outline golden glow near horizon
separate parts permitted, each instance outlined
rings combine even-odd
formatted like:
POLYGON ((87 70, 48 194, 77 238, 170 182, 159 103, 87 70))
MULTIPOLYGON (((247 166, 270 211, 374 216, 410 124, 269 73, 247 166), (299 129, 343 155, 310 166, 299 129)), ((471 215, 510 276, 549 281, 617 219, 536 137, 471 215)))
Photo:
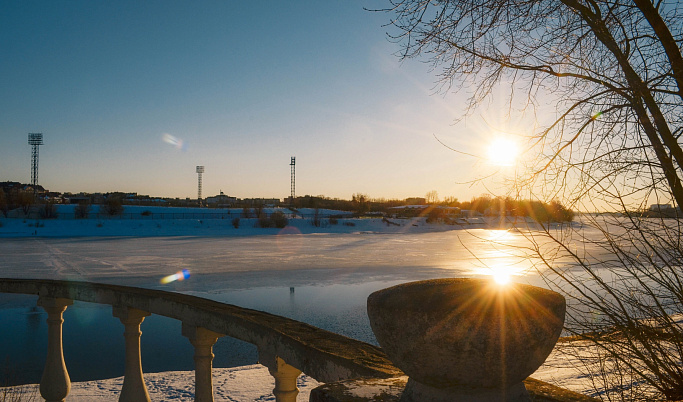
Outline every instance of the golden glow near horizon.
POLYGON ((479 239, 477 246, 477 263, 466 274, 477 276, 490 278, 497 284, 503 286, 512 282, 514 277, 522 277, 528 275, 529 262, 524 256, 511 249, 519 245, 520 238, 513 232, 506 230, 486 230, 484 234, 479 239))
POLYGON ((516 162, 519 152, 517 144, 513 141, 507 138, 502 137, 498 137, 491 142, 488 147, 488 159, 491 164, 501 166, 513 166, 516 162))
MULTIPOLYGON (((492 276, 493 280, 500 285, 505 285, 511 282, 513 275, 520 275, 521 273, 520 267, 516 265, 514 259, 509 253, 494 246, 494 248, 491 252, 488 257, 493 259, 492 263, 488 268, 488 274, 492 276)), ((512 242, 515 235, 506 230, 488 230, 488 240, 497 243, 505 243, 512 242)))

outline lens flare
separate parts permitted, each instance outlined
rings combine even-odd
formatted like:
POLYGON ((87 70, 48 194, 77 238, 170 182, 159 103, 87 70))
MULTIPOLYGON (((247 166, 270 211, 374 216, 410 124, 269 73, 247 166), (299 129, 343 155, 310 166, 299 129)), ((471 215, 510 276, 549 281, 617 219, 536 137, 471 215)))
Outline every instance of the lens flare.
POLYGON ((301 249, 303 240, 301 232, 297 227, 287 226, 281 230, 276 237, 276 243, 278 248, 280 252, 287 254, 296 254, 301 249))
POLYGON ((187 147, 187 145, 183 140, 176 137, 170 134, 166 133, 165 132, 162 136, 162 140, 167 143, 174 146, 175 148, 180 150, 185 151, 187 147))
POLYGON ((178 281, 182 281, 189 278, 190 274, 189 270, 185 269, 183 269, 175 274, 167 276, 163 278, 159 281, 163 284, 167 284, 171 282, 178 281))

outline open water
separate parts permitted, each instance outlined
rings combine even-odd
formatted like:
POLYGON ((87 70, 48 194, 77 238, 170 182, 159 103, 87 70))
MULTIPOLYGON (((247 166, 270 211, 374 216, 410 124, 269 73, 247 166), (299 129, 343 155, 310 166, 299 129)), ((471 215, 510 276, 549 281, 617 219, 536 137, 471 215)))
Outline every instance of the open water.
MULTIPOLYGON (((517 232, 478 229, 418 234, 377 234, 262 236, 235 238, 122 238, 4 239, 0 243, 0 269, 4 277, 42 278, 83 280, 177 291, 288 317, 370 343, 376 343, 367 319, 365 303, 368 295, 374 291, 408 281, 445 277, 482 276, 497 271, 509 273, 515 281, 543 285, 518 248, 528 240, 517 232), (162 285, 160 279, 181 269, 189 269, 192 275, 185 281, 162 285)), ((63 331, 65 360, 73 382, 123 376, 123 326, 112 316, 111 307, 79 302, 65 311, 63 331)), ((6 369, 6 382, 15 383, 39 382, 46 353, 46 313, 35 306, 36 296, 0 295, 0 356, 6 369)), ((141 342, 143 371, 193 370, 192 348, 188 340, 181 336, 181 322, 160 316, 150 316, 143 321, 141 342)), ((228 367, 257 363, 257 354, 254 346, 223 336, 214 347, 214 367, 228 367)))

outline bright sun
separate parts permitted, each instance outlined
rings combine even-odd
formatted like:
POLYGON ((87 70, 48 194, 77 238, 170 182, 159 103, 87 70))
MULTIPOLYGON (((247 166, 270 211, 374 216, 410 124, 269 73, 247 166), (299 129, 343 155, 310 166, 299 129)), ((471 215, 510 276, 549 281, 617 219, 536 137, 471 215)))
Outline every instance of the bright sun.
POLYGON ((500 285, 505 285, 511 282, 511 276, 509 272, 503 268, 499 268, 497 269, 493 269, 491 274, 495 282, 499 284, 500 285))
POLYGON ((488 151, 488 158, 490 163, 500 166, 513 166, 519 153, 517 145, 514 141, 503 138, 498 138, 489 144, 488 151))

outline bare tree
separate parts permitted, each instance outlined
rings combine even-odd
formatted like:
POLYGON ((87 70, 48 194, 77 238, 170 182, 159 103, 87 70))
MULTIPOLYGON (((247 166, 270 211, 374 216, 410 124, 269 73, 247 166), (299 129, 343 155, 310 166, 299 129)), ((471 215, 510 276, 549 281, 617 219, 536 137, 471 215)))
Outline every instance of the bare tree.
POLYGON ((75 219, 87 219, 90 213, 91 208, 91 204, 88 202, 82 201, 77 204, 74 209, 74 215, 75 219))
POLYGON ((536 184, 543 180, 552 197, 561 194, 578 198, 589 191, 601 193, 608 201, 612 199, 611 188, 614 184, 626 186, 628 193, 645 197, 657 190, 683 206, 683 190, 678 175, 683 163, 683 151, 677 140, 681 132, 683 65, 680 50, 681 6, 677 3, 622 0, 608 1, 566 0, 545 2, 525 0, 450 0, 435 2, 424 0, 393 0, 389 9, 393 14, 391 36, 403 45, 402 58, 426 57, 438 71, 445 88, 465 90, 470 94, 467 114, 473 112, 502 85, 509 85, 510 112, 548 114, 547 99, 553 99, 555 120, 539 121, 538 129, 528 137, 527 149, 534 155, 525 178, 536 184))
POLYGON ((100 205, 99 211, 100 215, 109 216, 119 216, 123 214, 124 210, 123 202, 122 197, 114 195, 109 195, 106 199, 104 204, 100 205))
POLYGON ((355 211, 358 215, 362 215, 370 210, 370 207, 367 195, 360 193, 354 193, 352 196, 352 204, 355 211))
POLYGON ((40 207, 39 212, 39 216, 44 219, 53 219, 58 217, 57 207, 54 201, 46 200, 44 204, 40 207))
POLYGON ((439 202, 439 198, 438 193, 435 189, 426 193, 425 198, 427 204, 436 204, 439 202))
POLYGON ((401 58, 426 58, 438 73, 443 90, 455 89, 470 96, 463 118, 474 113, 503 86, 508 86, 508 114, 533 115, 537 128, 526 137, 527 161, 514 184, 535 189, 536 197, 561 201, 586 210, 610 209, 620 215, 583 215, 582 227, 545 228, 540 237, 529 233, 535 265, 549 285, 564 292, 569 301, 566 330, 592 345, 596 374, 606 374, 600 379, 601 397, 610 400, 683 400, 683 332, 680 325, 683 317, 683 221, 650 214, 645 206, 653 202, 683 206, 683 150, 679 141, 683 130, 683 4, 673 1, 629 0, 570 0, 548 1, 514 0, 389 0, 390 6, 385 9, 391 16, 389 36, 402 45, 401 58))
POLYGON ((9 211, 9 201, 3 189, 0 189, 0 211, 5 216, 3 217, 8 217, 9 211))
POLYGON ((20 191, 15 194, 17 202, 26 218, 29 214, 33 205, 34 205, 35 201, 34 193, 30 191, 20 191))

